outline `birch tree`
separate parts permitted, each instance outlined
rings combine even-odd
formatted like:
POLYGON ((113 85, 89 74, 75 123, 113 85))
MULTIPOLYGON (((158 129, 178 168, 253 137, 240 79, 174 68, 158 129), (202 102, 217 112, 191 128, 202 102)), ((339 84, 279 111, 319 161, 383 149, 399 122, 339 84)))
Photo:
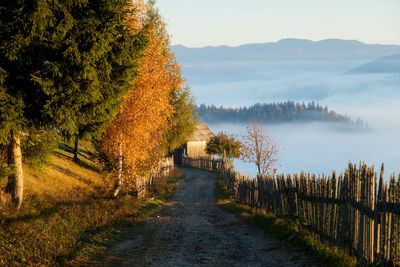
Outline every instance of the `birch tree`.
POLYGON ((151 168, 157 164, 163 153, 163 149, 166 145, 168 134, 171 130, 174 111, 172 100, 172 92, 181 88, 184 84, 184 80, 180 74, 180 67, 177 63, 174 55, 168 47, 169 43, 169 36, 165 29, 165 24, 154 7, 154 2, 150 2, 146 11, 146 33, 150 43, 140 62, 139 75, 132 84, 121 108, 116 117, 103 135, 102 143, 104 152, 117 160, 115 185, 112 193, 114 197, 118 196, 122 186, 125 185, 130 188, 135 188, 135 176, 147 174, 151 168))
POLYGON ((77 122, 83 115, 85 107, 105 102, 104 108, 114 115, 129 84, 135 77, 139 59, 147 40, 143 34, 132 32, 126 21, 132 18, 131 1, 123 0, 96 1, 90 0, 61 1, 1 1, 0 6, 0 144, 8 146, 8 164, 14 171, 8 178, 7 193, 11 195, 12 200, 19 209, 23 198, 23 173, 21 147, 21 135, 31 126, 57 128, 59 132, 76 133, 77 122))
POLYGON ((246 162, 254 163, 256 166, 258 171, 258 175, 264 175, 271 172, 275 173, 276 169, 274 167, 277 161, 278 157, 278 151, 277 146, 270 138, 263 129, 262 126, 258 125, 256 120, 254 120, 252 126, 247 126, 247 135, 244 137, 242 151, 242 159, 246 162))

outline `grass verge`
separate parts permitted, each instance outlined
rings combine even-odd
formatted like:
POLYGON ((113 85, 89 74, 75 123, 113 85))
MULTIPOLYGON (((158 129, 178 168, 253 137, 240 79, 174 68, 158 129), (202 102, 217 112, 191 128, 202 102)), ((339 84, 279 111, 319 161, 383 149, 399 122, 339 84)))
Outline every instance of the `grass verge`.
POLYGON ((106 246, 107 242, 111 242, 121 231, 125 227, 137 227, 139 232, 141 226, 137 219, 141 216, 149 215, 162 207, 166 197, 171 194, 177 185, 177 178, 183 174, 175 173, 166 180, 160 180, 160 185, 156 184, 151 197, 139 200, 128 195, 115 199, 108 198, 107 193, 112 184, 90 159, 90 157, 82 157, 78 163, 74 162, 72 154, 67 151, 58 149, 52 158, 51 163, 40 170, 25 168, 25 197, 21 210, 15 210, 11 207, 0 207, 0 266, 37 265, 54 265, 89 264, 93 255, 100 253, 106 246))
MULTIPOLYGON (((152 233, 146 231, 145 226, 146 222, 141 218, 149 216, 158 211, 163 207, 168 199, 174 192, 179 183, 179 179, 183 178, 183 173, 176 170, 168 176, 160 179, 155 182, 145 199, 135 200, 137 206, 132 206, 131 214, 104 230, 102 229, 99 236, 95 239, 87 239, 85 245, 74 258, 70 263, 81 266, 90 266, 94 265, 109 266, 120 266, 119 262, 129 255, 124 255, 124 249, 117 251, 113 249, 125 241, 129 243, 133 239, 137 239, 138 236, 143 236, 143 243, 136 248, 136 255, 141 255, 140 251, 146 249, 148 243, 154 242, 152 233)), ((131 254, 133 251, 129 251, 131 254)))
POLYGON ((357 266, 356 259, 326 245, 314 239, 311 233, 307 230, 301 227, 300 224, 294 221, 286 220, 279 218, 272 214, 268 214, 250 207, 250 206, 237 203, 229 192, 224 187, 221 176, 218 180, 216 190, 216 196, 218 200, 218 205, 224 209, 234 214, 244 221, 261 229, 266 233, 280 240, 284 240, 288 247, 288 248, 306 252, 309 256, 325 266, 337 267, 348 266, 357 266))

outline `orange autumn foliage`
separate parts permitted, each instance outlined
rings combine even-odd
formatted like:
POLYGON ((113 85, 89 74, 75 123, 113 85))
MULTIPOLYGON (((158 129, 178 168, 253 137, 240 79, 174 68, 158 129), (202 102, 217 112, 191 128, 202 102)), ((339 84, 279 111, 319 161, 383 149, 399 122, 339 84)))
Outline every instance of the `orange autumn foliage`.
MULTIPOLYGON (((184 82, 180 74, 180 66, 176 63, 174 54, 168 49, 169 37, 165 30, 165 25, 154 10, 149 9, 146 16, 142 17, 147 19, 148 25, 146 29, 149 41, 149 45, 140 61, 139 74, 133 83, 131 88, 125 97, 124 102, 116 117, 103 136, 103 149, 106 154, 114 157, 118 157, 118 153, 122 153, 123 161, 124 166, 128 168, 130 177, 143 174, 156 164, 162 155, 161 147, 164 145, 166 136, 171 127, 171 119, 174 111, 171 101, 171 91, 181 87, 184 82)), ((132 27, 143 27, 139 23, 132 27)), ((142 8, 141 3, 138 7, 142 8)))
POLYGON ((129 4, 127 12, 128 12, 127 18, 125 22, 126 22, 126 25, 130 27, 133 32, 136 33, 143 29, 148 19, 148 7, 144 0, 134 0, 129 4))

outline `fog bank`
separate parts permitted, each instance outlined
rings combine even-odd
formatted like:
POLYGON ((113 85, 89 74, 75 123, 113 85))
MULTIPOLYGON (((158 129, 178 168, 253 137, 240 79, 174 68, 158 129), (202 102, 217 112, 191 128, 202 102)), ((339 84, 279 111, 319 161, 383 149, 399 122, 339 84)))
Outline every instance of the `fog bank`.
MULTIPOLYGON (((389 73, 349 74, 353 68, 365 63, 364 61, 292 61, 266 62, 248 61, 226 62, 205 62, 183 66, 183 70, 192 88, 197 104, 220 105, 227 107, 249 106, 257 103, 267 103, 291 100, 298 102, 314 101, 339 113, 348 115, 353 119, 360 118, 369 123, 369 131, 349 131, 336 124, 328 123, 315 123, 271 125, 269 129, 271 136, 280 146, 279 172, 296 173, 302 170, 317 173, 329 173, 333 170, 344 171, 349 161, 355 163, 363 161, 380 169, 381 162, 385 162, 386 177, 393 171, 400 172, 400 73, 389 73)), ((244 134, 246 125, 238 124, 213 124, 209 127, 215 132, 222 130, 232 133, 244 134)), ((235 164, 240 171, 244 170, 254 177, 256 169, 239 162, 235 164)))
MULTIPOLYGON (((399 132, 400 128, 390 131, 385 130, 353 131, 343 131, 340 125, 332 125, 332 123, 304 123, 302 124, 293 123, 287 124, 266 126, 267 132, 273 141, 278 145, 279 155, 279 159, 277 165, 278 169, 278 173, 299 173, 302 171, 320 174, 325 173, 331 174, 333 170, 343 173, 349 162, 356 163, 363 161, 370 165, 374 165, 378 171, 383 161, 385 164, 386 179, 390 173, 394 172, 399 173, 399 155, 400 151, 399 132)), ((241 137, 246 134, 246 125, 242 124, 209 124, 210 129, 214 132, 224 131, 236 134, 241 137)), ((236 160, 235 163, 236 170, 240 172, 244 171, 250 175, 255 176, 257 172, 255 166, 236 160)))

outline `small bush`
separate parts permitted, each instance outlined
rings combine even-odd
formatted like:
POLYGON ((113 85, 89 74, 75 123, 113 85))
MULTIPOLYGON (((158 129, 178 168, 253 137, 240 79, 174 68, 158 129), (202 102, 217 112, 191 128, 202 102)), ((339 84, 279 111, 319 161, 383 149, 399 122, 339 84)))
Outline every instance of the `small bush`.
POLYGON ((177 181, 178 178, 183 177, 183 173, 178 170, 179 169, 174 169, 168 176, 162 177, 158 179, 154 182, 150 188, 149 192, 149 196, 159 196, 163 195, 163 196, 167 197, 169 196, 168 192, 173 192, 178 184, 177 181))

